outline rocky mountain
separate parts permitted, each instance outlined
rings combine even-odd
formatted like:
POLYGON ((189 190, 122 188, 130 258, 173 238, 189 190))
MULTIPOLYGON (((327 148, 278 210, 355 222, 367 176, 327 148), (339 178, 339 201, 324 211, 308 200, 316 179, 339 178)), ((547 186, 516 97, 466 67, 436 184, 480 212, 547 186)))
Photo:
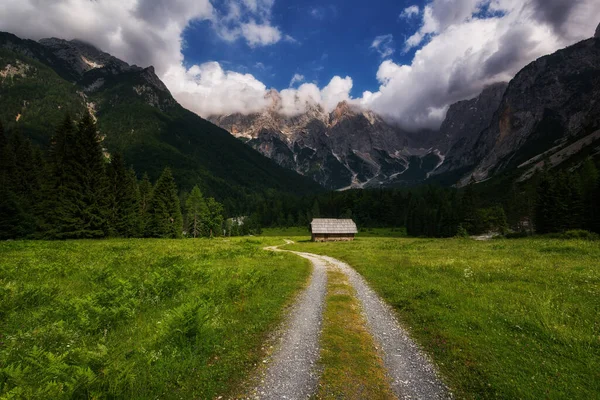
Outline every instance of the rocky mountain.
POLYGON ((280 165, 294 170, 303 175, 310 177, 324 186, 333 189, 375 187, 400 183, 411 183, 421 181, 442 162, 442 158, 438 151, 423 147, 424 143, 417 135, 412 135, 388 123, 373 112, 342 102, 331 112, 326 112, 319 104, 307 104, 307 112, 294 116, 286 116, 278 112, 279 94, 273 90, 266 95, 271 101, 271 106, 261 113, 247 115, 237 114, 210 117, 211 121, 222 127, 280 165))
POLYGON ((239 202, 255 193, 274 189, 281 192, 301 194, 320 190, 319 186, 310 180, 279 166, 234 138, 227 132, 180 106, 155 73, 153 67, 143 68, 128 64, 83 42, 57 39, 23 40, 11 34, 0 32, 0 119, 8 131, 18 129, 42 146, 47 144, 55 128, 68 112, 76 118, 88 109, 96 119, 107 155, 119 150, 138 173, 148 172, 151 179, 156 179, 165 166, 170 166, 180 187, 187 189, 198 183, 207 195, 239 202))
POLYGON ((274 106, 259 114, 218 116, 210 119, 279 164, 305 175, 330 188, 374 187, 416 183, 432 180, 446 184, 464 185, 472 180, 481 181, 509 173, 522 180, 529 178, 546 161, 554 165, 570 165, 585 157, 600 155, 600 26, 595 37, 536 60, 522 70, 508 83, 499 83, 489 86, 476 98, 459 102, 450 106, 440 131, 411 134, 387 123, 373 112, 342 103, 330 114, 315 105, 309 106, 307 112, 298 116, 288 117, 278 114, 275 99, 274 106))
POLYGON ((529 176, 534 172, 530 169, 559 152, 563 155, 553 162, 554 166, 582 153, 594 155, 598 153, 600 143, 598 139, 600 126, 600 38, 591 38, 547 56, 538 59, 521 70, 509 84, 489 127, 480 134, 472 149, 472 155, 478 162, 472 174, 477 181, 488 179, 505 171, 517 169, 521 175, 529 176))
POLYGON ((450 106, 445 119, 436 138, 435 145, 444 156, 444 161, 436 170, 432 172, 431 176, 437 176, 448 174, 455 179, 459 177, 461 173, 468 172, 474 167, 477 161, 473 153, 473 147, 480 133, 489 126, 492 121, 494 114, 498 108, 508 85, 507 83, 498 83, 488 87, 476 98, 458 102, 450 106))

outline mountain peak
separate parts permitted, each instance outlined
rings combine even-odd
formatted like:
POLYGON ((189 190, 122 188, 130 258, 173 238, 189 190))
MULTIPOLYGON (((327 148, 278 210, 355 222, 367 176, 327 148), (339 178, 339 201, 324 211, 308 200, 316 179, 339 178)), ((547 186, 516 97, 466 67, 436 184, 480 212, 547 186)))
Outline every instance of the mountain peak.
POLYGON ((102 68, 108 65, 116 72, 121 72, 129 70, 132 68, 125 62, 109 54, 86 42, 76 39, 69 41, 52 37, 54 38, 39 39, 39 43, 51 51, 54 55, 68 64, 74 71, 77 75, 81 76, 87 71, 98 68, 102 68))
POLYGON ((347 116, 356 114, 356 112, 355 108, 346 101, 344 100, 339 103, 333 111, 332 114, 336 120, 344 116, 347 116))
POLYGON ((600 38, 600 23, 596 29, 594 37, 596 38, 600 38))

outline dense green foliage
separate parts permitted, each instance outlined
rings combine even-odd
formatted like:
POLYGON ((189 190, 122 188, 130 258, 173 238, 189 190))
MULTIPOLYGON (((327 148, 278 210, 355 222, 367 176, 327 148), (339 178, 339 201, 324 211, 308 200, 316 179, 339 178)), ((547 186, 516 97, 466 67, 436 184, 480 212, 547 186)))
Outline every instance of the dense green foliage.
MULTIPOLYGON (((117 153, 108 160, 104 155, 94 121, 88 112, 76 126, 68 114, 57 128, 46 157, 16 130, 7 140, 0 124, 0 152, 2 156, 0 167, 1 194, 0 207, 0 239, 25 238, 66 239, 117 237, 139 237, 180 238, 185 233, 178 189, 170 170, 166 168, 153 187, 146 174, 138 185, 134 169, 127 169, 121 155, 117 153)), ((219 236, 223 234, 223 206, 211 197, 205 201, 200 195, 200 201, 205 210, 202 216, 201 229, 191 236, 219 236)), ((196 188, 188 198, 193 199, 201 192, 196 188)), ((189 207, 195 206, 191 201, 189 207)))
POLYGON ((58 242, 22 241, 0 242, 0 398, 70 399, 75 398, 145 399, 164 398, 215 398, 219 395, 231 395, 248 370, 263 357, 262 344, 268 334, 280 320, 284 307, 304 284, 309 272, 308 262, 292 255, 263 251, 261 247, 275 242, 241 239, 211 241, 202 239, 185 241, 128 239, 124 240, 69 241, 58 242))
POLYGON ((559 240, 540 238, 513 240, 492 240, 484 242, 460 239, 417 239, 362 238, 350 243, 299 243, 285 248, 331 256, 349 262, 395 310, 412 335, 433 359, 457 398, 466 399, 595 399, 600 391, 600 326, 597 322, 600 311, 600 247, 596 242, 585 240, 559 240))
POLYGON ((145 236, 150 237, 179 238, 182 236, 183 220, 175 182, 170 170, 166 168, 154 186, 149 202, 148 215, 145 231, 145 236))
POLYGON ((265 202, 255 211, 263 227, 307 227, 313 217, 334 218, 353 218, 360 227, 405 227, 409 236, 440 237, 452 237, 464 232, 471 235, 493 232, 504 234, 510 231, 526 234, 539 233, 555 233, 578 229, 583 229, 600 233, 600 181, 597 167, 591 159, 587 159, 568 172, 559 170, 542 171, 527 182, 501 182, 504 189, 500 194, 490 192, 485 183, 472 182, 464 188, 458 189, 427 185, 413 188, 352 190, 341 192, 333 192, 303 198, 279 196, 267 197, 265 202))

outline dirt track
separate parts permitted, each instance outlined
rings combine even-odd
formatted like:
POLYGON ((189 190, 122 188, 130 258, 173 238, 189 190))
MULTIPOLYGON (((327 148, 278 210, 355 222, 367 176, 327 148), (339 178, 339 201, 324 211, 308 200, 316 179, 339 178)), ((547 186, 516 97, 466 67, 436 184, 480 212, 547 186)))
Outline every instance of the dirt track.
MULTIPOLYGON (((326 275, 327 268, 337 268, 345 274, 356 291, 370 331, 378 348, 382 349, 385 368, 391 380, 392 389, 399 399, 452 399, 451 393, 438 376, 436 370, 398 321, 392 309, 372 290, 358 273, 348 265, 333 258, 309 253, 289 251, 312 262, 313 268, 310 284, 294 305, 279 346, 270 360, 262 383, 254 392, 253 397, 263 399, 304 399, 314 394, 318 383, 319 334, 321 329, 323 306, 327 286, 326 275)), ((273 251, 286 251, 274 246, 266 249, 273 251)), ((287 244, 293 243, 287 240, 287 244)))

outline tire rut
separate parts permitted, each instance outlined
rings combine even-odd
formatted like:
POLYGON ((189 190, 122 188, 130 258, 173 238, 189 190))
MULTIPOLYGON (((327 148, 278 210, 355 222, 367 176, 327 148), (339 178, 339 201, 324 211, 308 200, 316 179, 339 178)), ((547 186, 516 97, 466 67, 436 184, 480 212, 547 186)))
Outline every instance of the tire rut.
MULTIPOLYGON (((441 381, 434 366, 397 320, 393 310, 370 288, 362 276, 347 264, 333 258, 310 253, 282 250, 278 246, 266 247, 265 250, 290 252, 311 261, 313 269, 309 285, 292 308, 280 345, 271 358, 261 384, 254 391, 253 397, 259 399, 305 399, 315 394, 319 379, 318 362, 320 350, 319 339, 321 330, 324 301, 327 288, 327 277, 326 272, 329 265, 337 268, 345 274, 354 288, 367 322, 368 328, 383 356, 384 365, 391 380, 391 388, 399 399, 414 399, 433 400, 452 399, 453 397, 446 385, 441 381)), ((286 239, 286 244, 294 243, 286 239)))
MULTIPOLYGON (((259 399, 305 399, 316 392, 319 376, 317 361, 320 355, 319 341, 322 323, 323 307, 327 285, 326 262, 315 257, 310 257, 313 268, 309 284, 293 306, 284 327, 284 332, 277 348, 267 363, 267 369, 259 386, 253 390, 252 398, 259 399)), ((266 250, 281 251, 276 247, 270 247, 266 250)))

